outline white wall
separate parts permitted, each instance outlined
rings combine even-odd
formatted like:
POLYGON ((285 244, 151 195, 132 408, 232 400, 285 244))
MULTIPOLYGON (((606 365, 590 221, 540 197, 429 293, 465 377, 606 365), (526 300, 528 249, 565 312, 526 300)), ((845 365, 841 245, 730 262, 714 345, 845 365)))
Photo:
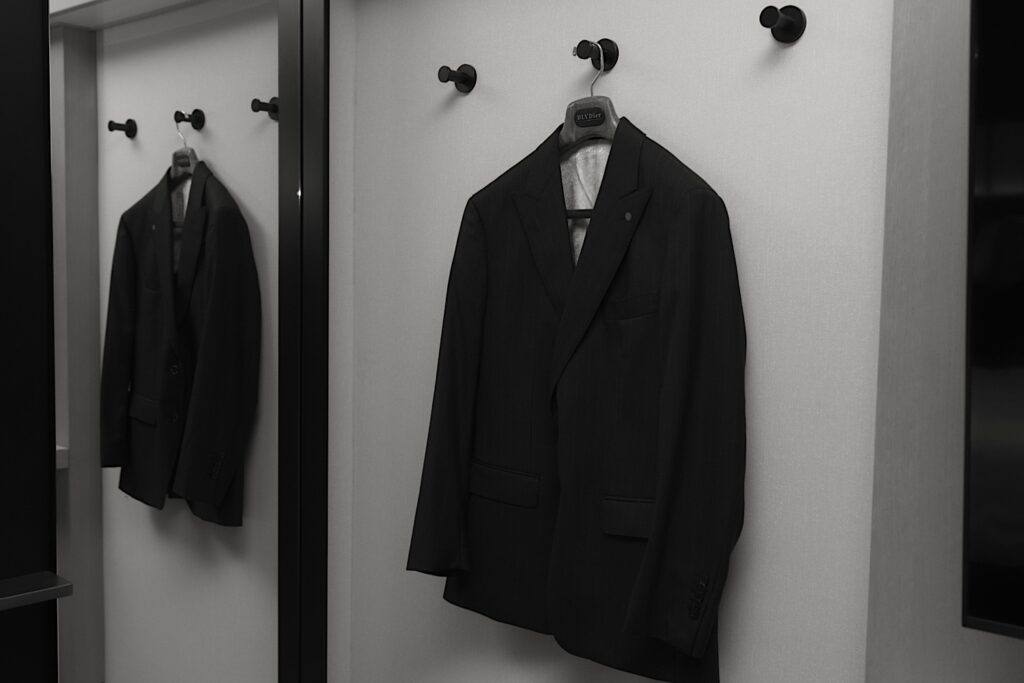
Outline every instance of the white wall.
POLYGON ((350 330, 332 341, 332 421, 336 425, 332 437, 331 515, 332 643, 350 654, 331 658, 331 681, 590 682, 640 680, 566 655, 547 637, 502 625, 442 602, 440 580, 404 571, 428 421, 446 279, 462 208, 467 197, 535 148, 562 120, 567 102, 585 93, 595 71, 569 54, 578 39, 612 37, 621 46, 621 61, 596 90, 613 98, 619 111, 706 178, 730 207, 748 328, 748 460, 746 525, 736 553, 721 616, 722 678, 737 683, 847 682, 864 680, 873 455, 893 2, 809 0, 801 4, 810 19, 806 36, 792 48, 781 48, 756 21, 764 3, 735 0, 561 3, 476 1, 336 0, 332 4, 332 174, 353 173, 354 193, 334 192, 331 213, 332 309, 332 331, 350 330), (476 65, 481 81, 466 98, 435 79, 439 65, 476 65))
POLYGON ((98 34, 99 193, 101 317, 105 320, 111 258, 119 215, 159 181, 179 143, 171 116, 175 109, 203 108, 208 124, 201 133, 183 126, 190 144, 232 192, 248 222, 259 273, 263 308, 262 363, 257 425, 246 466, 244 527, 226 529, 194 518, 181 500, 171 500, 163 511, 152 510, 117 489, 118 470, 104 471, 104 551, 107 683, 167 683, 213 681, 256 683, 277 681, 277 330, 278 326, 277 127, 265 114, 255 115, 248 109, 251 98, 273 96, 277 87, 277 16, 274 2, 239 10, 236 5, 216 0, 200 6, 112 28, 98 34), (139 132, 135 141, 105 131, 106 120, 130 117, 137 119, 139 132))
POLYGON ((54 279, 55 407, 57 443, 69 448, 65 464, 58 462, 56 493, 57 572, 74 583, 74 594, 57 602, 60 683, 93 683, 104 679, 104 656, 102 488, 99 434, 100 357, 98 188, 97 167, 96 37, 93 32, 61 26, 50 31, 51 145, 53 195, 54 279))
POLYGON ((877 425, 867 670, 869 683, 1002 683, 1021 680, 1024 670, 1024 642, 961 627, 961 592, 965 394, 964 386, 968 172, 970 37, 970 2, 966 0, 896 0, 893 53, 883 298, 880 338, 877 425))

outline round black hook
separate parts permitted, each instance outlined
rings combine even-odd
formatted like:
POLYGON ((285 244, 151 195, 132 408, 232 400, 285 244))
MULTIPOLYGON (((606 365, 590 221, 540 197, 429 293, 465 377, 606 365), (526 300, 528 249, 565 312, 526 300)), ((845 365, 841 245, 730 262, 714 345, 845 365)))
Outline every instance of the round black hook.
POLYGON ((129 118, 123 123, 119 123, 112 121, 108 121, 107 127, 109 132, 123 131, 128 139, 132 139, 136 137, 138 130, 136 120, 129 118))
POLYGON ((619 57, 619 50, 617 44, 612 40, 607 38, 603 38, 596 42, 585 40, 581 40, 574 49, 573 54, 582 59, 590 59, 594 68, 600 70, 601 68, 601 52, 603 49, 604 65, 604 71, 610 71, 615 65, 619 57))
POLYGON ((189 115, 179 110, 174 111, 174 120, 176 124, 183 122, 187 122, 196 130, 201 130, 205 124, 205 113, 200 109, 194 109, 189 115))
POLYGON ((268 102, 264 102, 255 97, 251 102, 251 110, 254 112, 267 112, 269 117, 275 121, 279 121, 279 116, 278 97, 272 97, 268 102))
POLYGON ((468 64, 462 64, 456 71, 447 66, 442 66, 438 71, 438 78, 440 82, 453 82, 458 91, 464 93, 469 93, 475 86, 477 79, 477 73, 474 67, 468 64))
POLYGON ((803 34, 806 28, 806 16, 801 9, 795 6, 785 6, 780 9, 774 6, 768 6, 761 12, 760 22, 763 27, 771 29, 772 35, 777 41, 788 44, 795 43, 803 34))

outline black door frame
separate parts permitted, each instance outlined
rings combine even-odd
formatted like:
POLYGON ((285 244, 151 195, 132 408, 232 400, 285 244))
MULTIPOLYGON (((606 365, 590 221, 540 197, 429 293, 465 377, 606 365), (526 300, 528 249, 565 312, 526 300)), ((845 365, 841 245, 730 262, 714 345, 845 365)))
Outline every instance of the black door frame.
POLYGON ((9 134, 6 146, 12 159, 17 159, 18 171, 5 181, 2 193, 8 228, 0 261, 0 275, 5 293, 2 375, 5 390, 1 401, 4 422, 0 434, 0 557, 0 679, 9 680, 57 681, 57 614, 55 598, 70 593, 70 585, 63 581, 64 590, 58 590, 56 569, 53 263, 53 251, 50 143, 48 14, 46 4, 23 0, 8 5, 0 35, 8 55, 18 55, 19 65, 8 72, 4 82, 17 94, 19 104, 0 113, 0 124, 9 134))
POLYGON ((328 225, 328 54, 329 0, 279 0, 279 35, 280 175, 279 186, 280 242, 279 305, 280 309, 279 518, 279 683, 326 683, 327 677, 327 553, 328 225))

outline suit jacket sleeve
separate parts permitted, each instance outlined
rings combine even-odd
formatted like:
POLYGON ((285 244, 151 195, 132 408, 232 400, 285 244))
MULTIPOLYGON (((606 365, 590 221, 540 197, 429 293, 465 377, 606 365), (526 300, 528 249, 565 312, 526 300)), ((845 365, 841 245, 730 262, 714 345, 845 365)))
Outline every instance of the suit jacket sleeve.
POLYGON ((129 455, 129 424, 128 409, 134 360, 136 301, 136 261, 131 237, 123 216, 118 227, 112 264, 101 379, 100 413, 101 467, 121 466, 127 463, 129 455))
POLYGON ((465 513, 470 455, 472 446, 474 414, 486 293, 486 260, 483 228, 477 211, 470 200, 465 210, 450 272, 442 325, 439 356, 424 464, 407 568, 436 575, 446 575, 470 569, 465 529, 465 513))
POLYGON ((718 606, 728 569, 729 557, 742 527, 745 461, 745 399, 744 395, 745 329, 728 216, 722 200, 710 190, 698 189, 683 196, 682 223, 678 228, 663 285, 672 300, 671 320, 659 408, 658 475, 654 524, 628 610, 627 631, 663 640, 690 657, 701 657, 716 626, 718 606))
POLYGON ((259 284, 247 227, 237 207, 221 208, 212 215, 207 229, 213 231, 204 248, 204 266, 207 270, 206 300, 200 330, 196 330, 196 358, 185 426, 173 488, 175 493, 189 500, 219 505, 237 473, 247 447, 256 408, 261 338, 261 318, 259 284))

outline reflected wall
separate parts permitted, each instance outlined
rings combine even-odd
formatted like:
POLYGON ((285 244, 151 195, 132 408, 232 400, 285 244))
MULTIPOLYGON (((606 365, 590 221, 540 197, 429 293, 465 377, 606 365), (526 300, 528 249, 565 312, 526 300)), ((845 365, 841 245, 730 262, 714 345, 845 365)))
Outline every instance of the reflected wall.
POLYGON ((975 81, 972 147, 971 225, 969 234, 968 329, 969 339, 968 432, 965 531, 964 619, 967 625, 1024 637, 1024 521, 1024 256, 1024 96, 1009 81, 1024 65, 1015 30, 1024 19, 1024 8, 986 0, 977 0, 975 8, 975 81))

